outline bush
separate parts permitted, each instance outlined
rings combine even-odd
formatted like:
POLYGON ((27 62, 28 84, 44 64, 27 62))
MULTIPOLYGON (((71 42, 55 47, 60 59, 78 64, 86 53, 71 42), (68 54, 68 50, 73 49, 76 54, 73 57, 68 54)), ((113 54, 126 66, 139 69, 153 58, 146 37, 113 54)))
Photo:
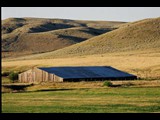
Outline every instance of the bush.
POLYGON ((2 76, 6 76, 4 77, 9 76, 10 72, 6 71, 4 72, 2 72, 2 76))
POLYGON ((112 85, 112 82, 108 81, 105 81, 103 85, 105 86, 112 87, 113 83, 112 85))
POLYGON ((18 73, 11 72, 9 75, 9 79, 13 81, 14 82, 16 80, 18 80, 18 73))

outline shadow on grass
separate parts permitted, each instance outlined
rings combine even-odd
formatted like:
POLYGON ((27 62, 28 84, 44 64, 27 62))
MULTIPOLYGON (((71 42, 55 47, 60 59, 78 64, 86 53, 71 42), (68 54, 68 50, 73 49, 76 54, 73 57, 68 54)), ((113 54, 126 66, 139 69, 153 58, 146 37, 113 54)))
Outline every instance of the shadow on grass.
POLYGON ((131 83, 127 83, 125 84, 119 84, 113 85, 113 84, 109 87, 130 87, 136 85, 131 83))
POLYGON ((28 92, 41 92, 54 91, 63 91, 76 90, 88 90, 92 88, 64 88, 58 89, 54 88, 52 89, 41 89, 33 91, 25 91, 28 92))
MULTIPOLYGON (((14 91, 14 93, 18 92, 22 92, 26 91, 27 87, 30 87, 34 85, 35 84, 17 84, 11 83, 13 84, 3 84, 2 87, 6 88, 4 89, 9 89, 11 93, 12 92, 13 93, 14 91)), ((1 93, 6 93, 8 92, 4 92, 4 91, 1 93)))
POLYGON ((52 91, 63 91, 72 90, 76 90, 74 89, 67 89, 61 88, 63 89, 42 89, 34 91, 32 92, 39 92, 52 91))
MULTIPOLYGON (((20 90, 12 91, 12 93, 27 93, 38 92, 42 92, 55 91, 63 91, 76 90, 88 90, 91 88, 63 88, 59 89, 53 88, 54 89, 49 88, 51 89, 42 89, 30 91, 24 90, 20 90)), ((4 93, 9 93, 7 92, 1 92, 4 93)))
POLYGON ((24 90, 28 87, 33 86, 33 84, 25 85, 20 85, 8 84, 9 85, 5 84, 7 85, 2 85, 3 87, 12 89, 13 90, 24 90))
POLYGON ((126 87, 134 86, 134 84, 119 84, 115 85, 107 86, 109 87, 114 87, 112 88, 117 87, 123 88, 126 87))
POLYGON ((122 87, 122 85, 112 85, 109 87, 122 87))
POLYGON ((66 88, 58 89, 52 88, 54 89, 42 89, 31 91, 21 91, 26 93, 31 92, 42 92, 55 91, 63 91, 76 90, 80 90, 76 88, 66 88))

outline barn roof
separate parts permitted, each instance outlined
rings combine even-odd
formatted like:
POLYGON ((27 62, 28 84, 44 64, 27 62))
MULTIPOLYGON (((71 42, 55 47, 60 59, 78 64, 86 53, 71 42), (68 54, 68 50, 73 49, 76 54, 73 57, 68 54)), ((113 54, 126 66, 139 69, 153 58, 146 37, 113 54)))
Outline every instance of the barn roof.
POLYGON ((83 78, 106 78, 127 77, 133 77, 134 75, 124 72, 121 71, 109 66, 86 66, 82 67, 54 67, 42 68, 38 68, 49 73, 54 74, 65 79, 83 78))

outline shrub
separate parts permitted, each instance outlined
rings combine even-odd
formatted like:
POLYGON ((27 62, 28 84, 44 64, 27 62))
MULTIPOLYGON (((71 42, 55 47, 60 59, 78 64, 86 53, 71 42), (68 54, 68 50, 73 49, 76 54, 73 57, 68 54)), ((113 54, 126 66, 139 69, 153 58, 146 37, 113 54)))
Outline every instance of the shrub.
POLYGON ((13 81, 14 82, 16 80, 18 80, 18 73, 12 72, 9 74, 9 79, 13 81))
POLYGON ((103 85, 105 86, 112 87, 113 83, 112 85, 112 82, 108 81, 105 81, 103 85))

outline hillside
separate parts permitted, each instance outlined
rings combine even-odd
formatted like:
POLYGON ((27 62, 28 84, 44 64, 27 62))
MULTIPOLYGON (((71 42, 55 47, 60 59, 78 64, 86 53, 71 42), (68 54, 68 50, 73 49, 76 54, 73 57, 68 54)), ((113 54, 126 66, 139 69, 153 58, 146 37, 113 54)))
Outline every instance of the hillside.
POLYGON ((31 54, 42 53, 59 49, 75 44, 81 42, 98 35, 105 33, 114 29, 116 29, 116 26, 125 22, 100 21, 85 21, 75 20, 59 19, 55 19, 33 18, 9 18, 2 21, 2 26, 1 30, 2 36, 2 57, 11 57, 11 56, 15 57, 27 54, 27 55, 31 54))
POLYGON ((139 51, 152 50, 152 51, 156 50, 160 50, 160 18, 154 18, 150 19, 146 19, 130 23, 127 23, 123 25, 120 25, 120 28, 92 38, 83 42, 79 43, 78 43, 75 45, 70 46, 63 49, 57 50, 53 52, 50 52, 37 56, 37 58, 52 58, 56 56, 78 55, 84 55, 101 54, 106 53, 135 51, 139 51))

